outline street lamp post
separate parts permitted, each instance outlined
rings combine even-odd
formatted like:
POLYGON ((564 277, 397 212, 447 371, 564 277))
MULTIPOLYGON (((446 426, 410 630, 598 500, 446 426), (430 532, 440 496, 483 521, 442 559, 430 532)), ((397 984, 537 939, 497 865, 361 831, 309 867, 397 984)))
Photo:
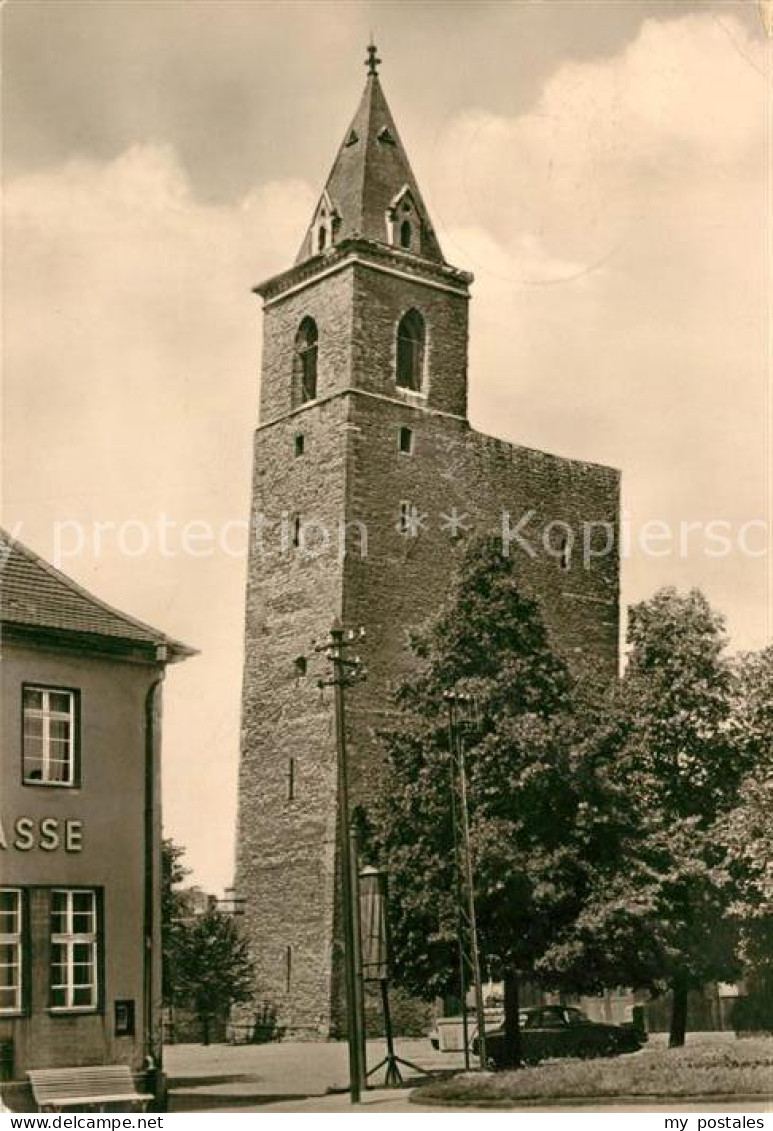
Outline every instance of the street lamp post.
POLYGON ((346 632, 337 617, 331 628, 328 640, 314 647, 316 651, 323 652, 332 665, 332 678, 318 681, 320 687, 333 685, 337 760, 338 813, 345 976, 351 1103, 359 1103, 365 1080, 364 1041, 361 978, 359 911, 357 900, 356 845, 353 850, 350 808, 345 717, 345 688, 366 676, 359 657, 348 657, 347 650, 364 635, 364 630, 346 632))
POLYGON ((487 1064, 485 1030, 485 1017, 476 916, 473 863, 470 839, 464 735, 464 726, 473 721, 475 706, 472 696, 456 691, 445 691, 444 696, 448 711, 451 801, 451 809, 457 905, 457 921, 465 1067, 469 1068, 469 1040, 466 997, 468 970, 474 987, 478 1040, 479 1062, 483 1071, 487 1064))
POLYGON ((386 1087, 399 1087, 404 1083, 400 1069, 401 1065, 420 1074, 426 1074, 419 1066, 398 1056, 395 1050, 389 998, 388 983, 390 975, 390 947, 386 874, 371 865, 366 865, 359 874, 359 891, 361 910, 362 938, 362 976, 364 981, 379 984, 383 1012, 386 1043, 386 1056, 367 1073, 367 1079, 383 1068, 385 1072, 384 1083, 386 1087))

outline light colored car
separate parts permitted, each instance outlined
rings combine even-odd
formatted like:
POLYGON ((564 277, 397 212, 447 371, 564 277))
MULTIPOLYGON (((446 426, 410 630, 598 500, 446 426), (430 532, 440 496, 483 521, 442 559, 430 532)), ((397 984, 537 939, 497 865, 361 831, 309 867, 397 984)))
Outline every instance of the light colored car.
MULTIPOLYGON (((448 1017, 437 1018, 428 1036, 433 1049, 445 1052, 462 1052, 464 1047, 463 1038, 464 1029, 463 1018, 461 1014, 448 1017)), ((499 1028, 504 1022, 504 1012, 502 1006, 488 1006, 484 1011, 486 1031, 493 1031, 499 1028)), ((477 1017, 474 1009, 470 1008, 467 1015, 468 1035, 468 1041, 471 1048, 473 1039, 477 1034, 477 1017)))

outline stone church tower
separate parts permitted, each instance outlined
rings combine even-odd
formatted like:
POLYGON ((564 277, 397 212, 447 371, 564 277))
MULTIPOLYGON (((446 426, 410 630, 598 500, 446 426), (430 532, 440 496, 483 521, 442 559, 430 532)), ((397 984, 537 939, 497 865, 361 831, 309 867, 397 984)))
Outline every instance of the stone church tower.
POLYGON ((375 49, 370 49, 366 87, 292 268, 256 287, 265 309, 260 421, 255 435, 252 527, 247 585, 236 888, 245 905, 244 924, 252 944, 259 998, 275 1005, 281 1023, 298 1035, 326 1036, 339 1030, 341 969, 336 874, 336 765, 332 700, 316 686, 325 666, 311 642, 325 637, 334 618, 367 629, 362 651, 369 678, 348 694, 348 737, 354 803, 378 786, 379 754, 374 732, 389 722, 391 685, 406 671, 408 631, 434 613, 447 590, 456 560, 471 535, 518 528, 534 542, 535 554, 510 541, 524 583, 539 595, 556 643, 570 657, 613 675, 617 670, 619 474, 608 468, 557 457, 474 432, 467 418, 468 301, 472 275, 447 264, 379 82, 375 49), (590 565, 566 530, 580 534, 583 523, 594 523, 590 565))

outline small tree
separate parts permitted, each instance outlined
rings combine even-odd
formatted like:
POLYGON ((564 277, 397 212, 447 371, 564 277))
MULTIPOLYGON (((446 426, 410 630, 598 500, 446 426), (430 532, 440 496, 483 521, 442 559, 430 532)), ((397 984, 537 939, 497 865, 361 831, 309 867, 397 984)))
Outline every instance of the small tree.
POLYGON ((177 944, 180 923, 188 913, 188 902, 184 891, 178 889, 190 872, 181 862, 186 850, 177 844, 170 838, 163 838, 162 842, 161 875, 162 985, 163 1000, 165 1005, 171 1005, 174 1000, 174 986, 177 944))
POLYGON ((218 911, 211 910, 206 913, 178 924, 176 932, 175 958, 174 997, 177 1003, 191 1008, 200 1022, 204 1044, 209 1045, 213 1022, 226 1016, 233 1005, 249 1001, 253 997, 254 974, 248 955, 247 941, 241 937, 232 916, 218 911))

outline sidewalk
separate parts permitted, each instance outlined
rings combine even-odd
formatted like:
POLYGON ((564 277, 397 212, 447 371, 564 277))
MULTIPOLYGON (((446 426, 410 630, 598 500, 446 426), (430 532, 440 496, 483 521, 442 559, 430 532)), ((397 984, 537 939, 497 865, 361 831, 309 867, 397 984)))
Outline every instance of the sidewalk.
MULTIPOLYGON (((348 1048, 344 1042, 288 1042, 261 1045, 184 1045, 168 1046, 164 1053, 164 1065, 168 1079, 170 1111, 242 1110, 280 1103, 308 1101, 314 1097, 325 1097, 332 1103, 345 1104, 330 1110, 347 1110, 349 1097, 330 1092, 345 1093, 348 1086, 348 1048)), ((456 1071, 464 1065, 462 1055, 435 1052, 426 1038, 415 1040, 397 1040, 397 1054, 429 1072, 456 1071)), ((368 1041, 367 1054, 368 1066, 375 1066, 385 1056, 385 1046, 382 1040, 368 1041)), ((418 1082, 418 1074, 405 1068, 405 1081, 418 1082)), ((382 1071, 372 1078, 372 1083, 380 1084, 384 1077, 382 1071)), ((393 1097, 399 1089, 380 1094, 393 1097)))
POLYGON ((352 1107, 344 1097, 322 1097, 302 1102, 274 1104, 254 1109, 237 1109, 243 1111, 256 1111, 317 1114, 324 1113, 400 1113, 441 1115, 451 1113, 507 1114, 519 1111, 530 1114, 554 1114, 563 1113, 580 1114, 613 1113, 622 1114, 663 1112, 674 1113, 767 1113, 771 1111, 770 1105, 763 1102, 707 1102, 701 1103, 675 1102, 651 1104, 640 1102, 633 1104, 607 1104, 579 1107, 575 1105, 493 1109, 489 1108, 461 1107, 457 1108, 422 1105, 409 1100, 410 1090, 386 1090, 366 1094, 360 1107, 352 1107))

